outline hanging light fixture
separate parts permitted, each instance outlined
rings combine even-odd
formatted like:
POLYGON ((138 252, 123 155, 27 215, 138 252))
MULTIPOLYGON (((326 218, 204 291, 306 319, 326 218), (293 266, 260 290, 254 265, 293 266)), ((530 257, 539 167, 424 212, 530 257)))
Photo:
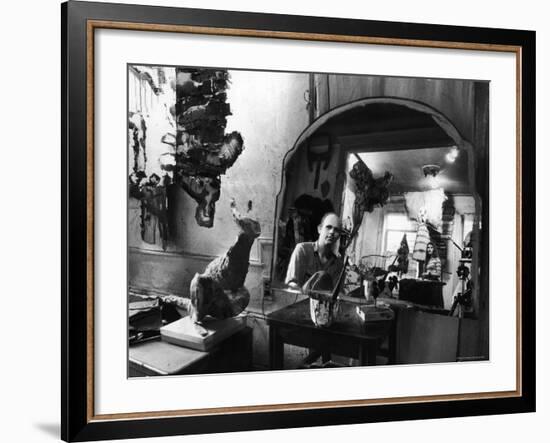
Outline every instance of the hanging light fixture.
POLYGON ((433 165, 423 165, 422 170, 430 188, 435 189, 439 187, 439 180, 437 179, 437 175, 438 175, 440 171, 440 167, 441 166, 432 164, 433 165))
POLYGON ((452 147, 450 151, 446 154, 445 158, 448 163, 454 163, 457 157, 458 157, 459 151, 457 147, 455 146, 453 147, 452 147))

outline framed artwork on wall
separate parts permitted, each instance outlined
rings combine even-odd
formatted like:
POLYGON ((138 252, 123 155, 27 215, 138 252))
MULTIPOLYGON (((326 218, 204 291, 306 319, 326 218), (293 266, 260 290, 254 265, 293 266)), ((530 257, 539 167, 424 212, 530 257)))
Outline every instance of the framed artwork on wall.
POLYGON ((535 33, 526 31, 70 1, 62 5, 62 438, 67 442, 527 412, 535 411, 535 33))

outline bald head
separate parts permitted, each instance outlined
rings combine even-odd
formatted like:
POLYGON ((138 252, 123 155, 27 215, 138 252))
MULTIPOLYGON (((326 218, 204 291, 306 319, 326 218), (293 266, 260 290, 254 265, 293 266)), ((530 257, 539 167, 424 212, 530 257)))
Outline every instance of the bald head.
POLYGON ((323 217, 319 226, 318 227, 319 236, 318 243, 321 247, 326 245, 331 246, 338 240, 340 236, 341 224, 340 218, 334 213, 326 213, 323 217))

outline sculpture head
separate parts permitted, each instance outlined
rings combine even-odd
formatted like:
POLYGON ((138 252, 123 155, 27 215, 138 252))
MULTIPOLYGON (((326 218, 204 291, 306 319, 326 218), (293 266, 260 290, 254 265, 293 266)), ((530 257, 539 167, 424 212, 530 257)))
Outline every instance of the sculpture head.
MULTIPOLYGON (((236 207, 236 202, 232 199, 231 204, 232 215, 235 221, 240 229, 248 238, 253 239, 257 238, 261 233, 261 227, 258 221, 248 217, 243 217, 238 211, 236 207)), ((250 207, 252 202, 249 202, 250 207)))
POLYGON ((261 227, 259 222, 247 217, 238 219, 234 219, 239 227, 246 236, 252 239, 259 237, 261 233, 261 227))

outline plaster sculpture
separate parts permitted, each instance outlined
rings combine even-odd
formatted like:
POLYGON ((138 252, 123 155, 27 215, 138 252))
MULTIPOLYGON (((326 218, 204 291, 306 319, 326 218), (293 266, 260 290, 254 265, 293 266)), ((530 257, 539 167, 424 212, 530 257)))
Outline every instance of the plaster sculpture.
POLYGON ((223 319, 236 316, 242 312, 249 303, 250 295, 248 291, 244 286, 245 279, 248 272, 250 251, 255 239, 261 234, 261 227, 257 221, 247 217, 243 217, 236 209, 236 204, 232 201, 231 206, 234 220, 239 229, 236 241, 225 254, 217 258, 210 263, 202 274, 196 273, 190 284, 190 315, 193 322, 200 323, 207 315, 217 319, 223 319))

